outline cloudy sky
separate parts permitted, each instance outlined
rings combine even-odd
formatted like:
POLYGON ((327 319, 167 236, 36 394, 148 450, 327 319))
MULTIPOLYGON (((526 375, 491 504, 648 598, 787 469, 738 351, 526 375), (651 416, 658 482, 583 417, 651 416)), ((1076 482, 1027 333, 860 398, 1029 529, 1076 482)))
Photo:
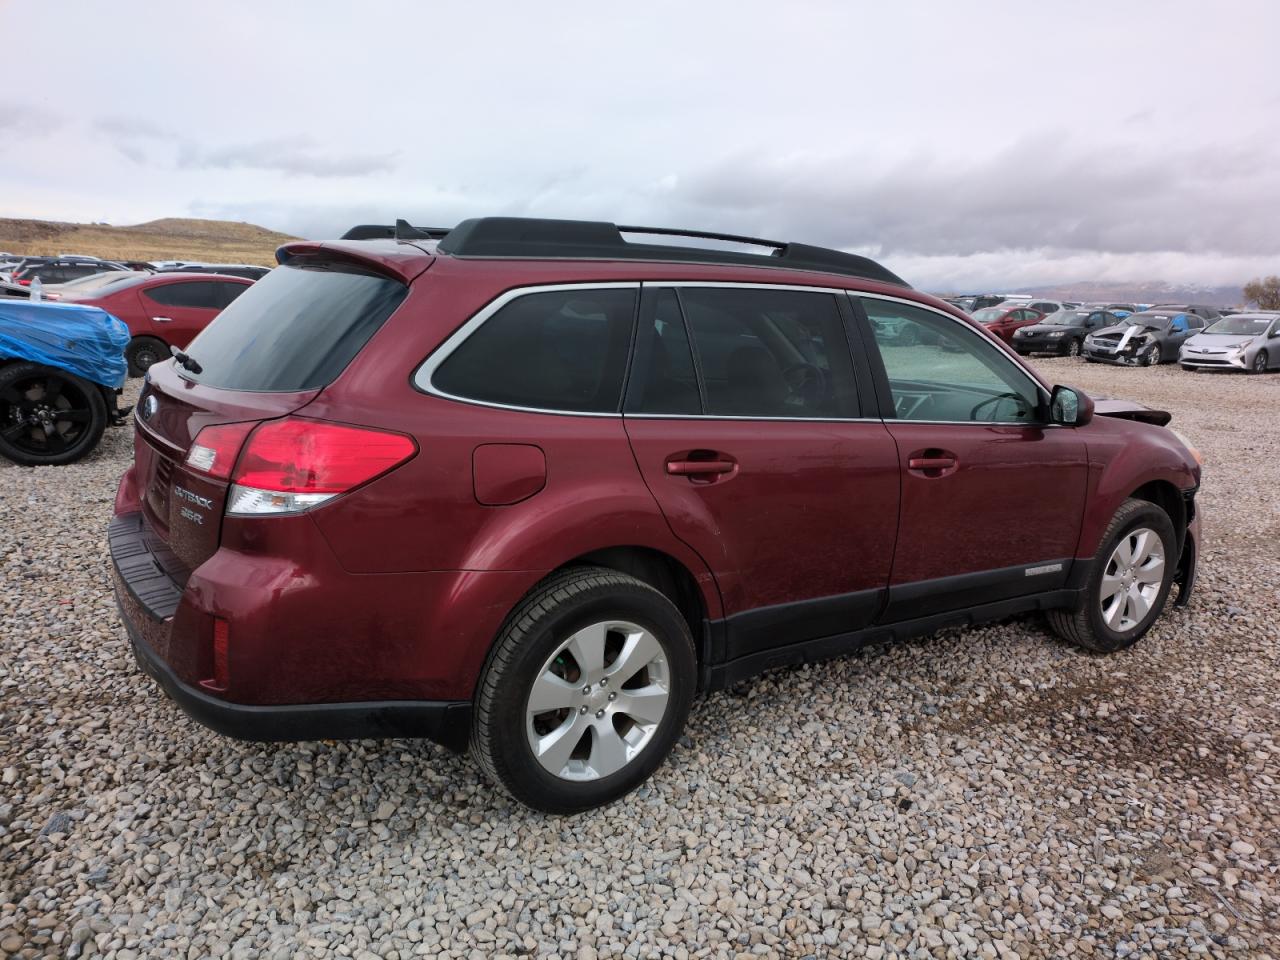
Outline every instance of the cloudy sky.
POLYGON ((1083 0, 1070 4, 964 0, 872 2, 480 2, 132 3, 64 2, 48 31, 46 0, 0 0, 0 22, 33 25, 31 36, 9 28, 0 70, 0 215, 124 224, 175 215, 245 220, 308 237, 335 237, 353 223, 405 218, 434 226, 485 214, 583 217, 729 231, 833 245, 872 253, 917 286, 954 289, 1090 280, 1232 283, 1280 269, 1280 1, 1083 0))

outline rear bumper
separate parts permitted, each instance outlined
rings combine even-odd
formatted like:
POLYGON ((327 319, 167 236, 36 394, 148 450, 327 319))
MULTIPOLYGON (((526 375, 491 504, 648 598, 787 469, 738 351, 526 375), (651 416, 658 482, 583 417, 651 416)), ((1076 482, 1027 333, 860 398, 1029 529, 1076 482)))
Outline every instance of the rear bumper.
POLYGON ((271 705, 242 705, 222 700, 181 681, 142 638, 120 598, 117 579, 117 601, 136 662, 190 718, 221 734, 246 741, 271 742, 340 739, 426 738, 457 752, 466 751, 471 719, 471 703, 464 701, 391 701, 377 702, 271 705))

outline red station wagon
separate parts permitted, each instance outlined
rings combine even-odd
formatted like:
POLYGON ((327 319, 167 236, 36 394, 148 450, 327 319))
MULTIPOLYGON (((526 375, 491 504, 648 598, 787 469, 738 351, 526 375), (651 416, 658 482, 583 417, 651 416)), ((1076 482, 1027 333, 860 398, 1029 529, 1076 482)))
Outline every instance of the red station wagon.
POLYGON ((225 734, 253 740, 421 736, 472 754, 485 772, 521 801, 546 811, 571 812, 611 801, 645 781, 671 750, 697 692, 724 688, 764 670, 840 655, 863 645, 1042 609, 1060 635, 1091 650, 1114 651, 1138 641, 1159 615, 1175 583, 1180 604, 1193 590, 1198 539, 1199 457, 1167 427, 1168 414, 1047 384, 977 323, 865 258, 804 245, 693 233, 699 240, 765 244, 766 256, 662 243, 669 231, 591 222, 482 218, 446 230, 364 227, 338 242, 295 242, 279 249, 280 267, 243 294, 178 357, 151 367, 136 410, 136 460, 120 481, 109 537, 118 602, 139 663, 192 717, 225 734))
POLYGON ((84 297, 69 297, 64 301, 100 307, 125 322, 132 337, 125 352, 130 377, 140 376, 154 363, 169 357, 171 347, 183 348, 225 308, 250 286, 252 281, 235 276, 185 274, 155 274, 142 277, 130 277, 108 285, 84 297))

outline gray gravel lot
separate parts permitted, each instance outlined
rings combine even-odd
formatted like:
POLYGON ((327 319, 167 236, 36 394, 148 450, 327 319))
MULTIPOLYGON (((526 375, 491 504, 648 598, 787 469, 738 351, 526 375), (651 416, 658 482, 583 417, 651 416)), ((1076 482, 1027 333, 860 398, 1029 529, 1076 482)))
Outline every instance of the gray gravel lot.
POLYGON ((1207 536, 1197 597, 1189 610, 1171 610, 1138 647, 1110 658, 1085 655, 1052 638, 1035 617, 869 650, 845 660, 770 675, 696 703, 686 738, 652 782, 623 803, 572 819, 547 818, 516 806, 484 781, 472 763, 423 742, 244 745, 191 723, 132 664, 108 587, 104 535, 117 479, 132 453, 128 430, 112 430, 93 459, 68 468, 0 469, 0 956, 543 956, 1267 957, 1280 953, 1280 378, 1103 368, 1067 359, 1036 361, 1055 380, 1164 407, 1208 458, 1201 502, 1207 536))

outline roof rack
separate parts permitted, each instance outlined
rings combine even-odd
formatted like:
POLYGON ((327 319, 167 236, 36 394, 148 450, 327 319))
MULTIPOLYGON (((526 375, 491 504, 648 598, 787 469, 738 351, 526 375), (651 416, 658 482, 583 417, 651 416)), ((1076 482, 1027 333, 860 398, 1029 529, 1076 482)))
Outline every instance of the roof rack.
POLYGON ((363 224, 352 227, 340 239, 349 240, 394 239, 398 240, 441 239, 450 232, 450 228, 436 227, 419 228, 412 226, 402 219, 398 219, 394 225, 363 224))
POLYGON ((440 241, 438 251, 458 257, 499 258, 547 258, 675 261, 781 267, 847 275, 907 287, 906 282, 870 258, 828 248, 728 234, 667 228, 614 225, 610 222, 503 217, 464 219, 440 241), (773 248, 769 254, 762 254, 653 243, 634 243, 623 238, 624 233, 712 240, 773 248))

